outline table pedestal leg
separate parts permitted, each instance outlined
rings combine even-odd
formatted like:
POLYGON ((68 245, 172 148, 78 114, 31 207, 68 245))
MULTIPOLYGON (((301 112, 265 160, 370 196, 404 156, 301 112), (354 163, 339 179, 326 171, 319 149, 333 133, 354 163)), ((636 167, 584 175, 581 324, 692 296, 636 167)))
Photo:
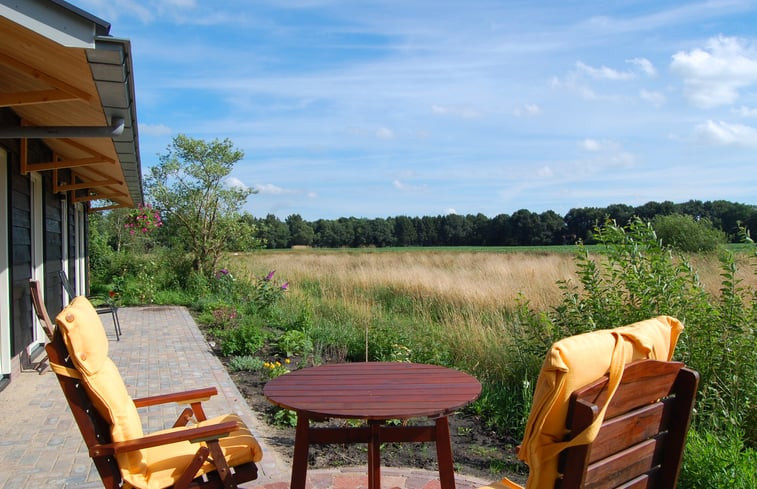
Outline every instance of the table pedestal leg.
POLYGON ((435 426, 436 428, 436 445, 441 489, 455 489, 454 471, 448 420, 447 416, 442 416, 436 420, 435 426))
POLYGON ((368 489, 381 489, 380 474, 380 444, 381 442, 379 433, 381 425, 381 422, 373 421, 369 421, 370 433, 370 440, 368 444, 368 489))
POLYGON ((305 489, 307 475, 307 471, 309 444, 309 419, 305 416, 298 413, 295 440, 292 469, 291 481, 290 485, 291 489, 305 489))

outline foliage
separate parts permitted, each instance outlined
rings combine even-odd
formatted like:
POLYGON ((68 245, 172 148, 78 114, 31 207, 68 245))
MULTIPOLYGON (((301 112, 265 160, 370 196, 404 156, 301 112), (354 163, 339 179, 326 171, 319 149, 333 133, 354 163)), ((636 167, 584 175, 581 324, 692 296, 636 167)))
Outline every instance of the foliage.
POLYGON ((256 371, 264 369, 264 360, 259 357, 248 355, 244 355, 242 356, 235 356, 230 359, 228 366, 231 371, 256 371))
POLYGON ((679 487, 689 489, 707 489, 718 488, 741 489, 751 489, 757 487, 757 450, 744 446, 742 433, 730 427, 725 432, 717 433, 708 430, 702 431, 692 429, 688 432, 686 451, 679 480, 679 487))
POLYGON ((191 138, 181 134, 174 137, 166 153, 159 157, 159 163, 151 167, 145 182, 145 188, 158 210, 166 216, 176 235, 185 246, 191 256, 194 270, 209 277, 216 268, 216 264, 227 242, 239 235, 239 211, 253 190, 227 184, 227 179, 234 167, 245 155, 242 151, 234 148, 229 139, 208 142, 191 138))
POLYGON ((290 330, 283 333, 281 337, 277 340, 278 349, 288 357, 296 356, 305 357, 311 354, 314 350, 314 345, 312 340, 307 332, 299 330, 290 330))
POLYGON ((708 219, 704 218, 697 220, 692 216, 677 214, 657 215, 652 224, 657 236, 661 240, 662 244, 683 252, 708 252, 713 251, 720 245, 727 241, 724 231, 716 229, 708 219))
MULTIPOLYGON (((253 219, 257 235, 267 248, 285 248, 297 245, 331 248, 349 247, 353 248, 399 246, 543 246, 573 244, 579 241, 589 244, 593 243, 593 229, 609 219, 625 226, 635 215, 646 222, 668 215, 686 216, 694 223, 711 222, 713 230, 696 228, 696 238, 721 237, 717 230, 734 239, 739 224, 757 229, 757 206, 723 201, 691 201, 678 204, 670 202, 651 202, 635 207, 623 204, 613 204, 603 208, 574 208, 562 216, 550 210, 538 214, 523 208, 512 214, 499 214, 490 218, 480 213, 463 215, 456 214, 416 217, 401 215, 393 217, 372 219, 351 217, 306 221, 298 214, 289 215, 283 222, 270 213, 263 219, 253 219)), ((676 230, 669 226, 659 234, 662 238, 669 228, 671 232, 676 230)))
POLYGON ((286 282, 280 283, 274 278, 275 274, 275 269, 263 277, 256 280, 253 286, 250 305, 259 313, 270 313, 271 309, 278 303, 288 289, 290 283, 286 282))
POLYGON ((138 233, 146 234, 162 226, 163 225, 160 213, 152 208, 150 204, 144 205, 140 203, 137 208, 128 214, 123 227, 128 230, 130 235, 134 235, 138 233))
POLYGON ((260 325, 250 321, 244 321, 239 326, 227 330, 215 331, 221 341, 221 353, 226 356, 237 355, 252 355, 259 351, 264 345, 266 340, 266 335, 260 325))

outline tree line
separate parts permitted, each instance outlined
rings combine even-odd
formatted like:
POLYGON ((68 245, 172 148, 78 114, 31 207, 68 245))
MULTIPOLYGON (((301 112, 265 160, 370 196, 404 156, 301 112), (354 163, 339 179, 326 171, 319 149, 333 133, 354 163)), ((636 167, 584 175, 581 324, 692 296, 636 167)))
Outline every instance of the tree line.
POLYGON ((617 203, 606 207, 584 207, 571 209, 563 217, 551 210, 540 213, 522 209, 511 214, 500 214, 491 218, 481 213, 462 215, 455 214, 419 217, 401 216, 382 218, 366 218, 346 217, 306 221, 298 214, 289 215, 283 221, 271 213, 260 219, 245 213, 242 217, 253 229, 257 238, 269 249, 287 248, 294 246, 308 246, 329 248, 346 247, 429 246, 525 246, 573 244, 580 240, 590 245, 593 241, 592 232, 595 226, 610 218, 622 226, 635 216, 649 222, 660 216, 679 215, 688 216, 695 220, 710 223, 714 229, 721 230, 730 240, 737 240, 739 225, 752 230, 757 229, 757 206, 720 200, 714 201, 691 200, 683 203, 653 201, 636 207, 617 203))

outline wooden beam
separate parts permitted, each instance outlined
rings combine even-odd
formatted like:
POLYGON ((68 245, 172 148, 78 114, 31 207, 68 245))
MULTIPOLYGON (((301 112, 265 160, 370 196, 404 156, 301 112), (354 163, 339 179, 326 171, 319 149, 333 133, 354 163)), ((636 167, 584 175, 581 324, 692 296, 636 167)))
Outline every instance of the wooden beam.
MULTIPOLYGON (((96 187, 100 187, 112 185, 120 185, 123 183, 113 178, 104 180, 99 180, 83 181, 82 183, 62 184, 59 185, 53 190, 58 191, 69 191, 86 189, 96 187)), ((81 175, 76 175, 79 176, 81 179, 81 175)))
POLYGON ((82 196, 78 196, 74 195, 71 201, 75 203, 78 202, 86 202, 94 200, 109 199, 114 200, 119 197, 122 198, 127 197, 127 195, 123 193, 112 193, 110 194, 98 194, 82 196))
POLYGON ((88 209, 88 213, 111 210, 121 208, 127 208, 131 207, 125 204, 117 203, 119 204, 115 204, 94 208, 96 207, 91 207, 88 209))
POLYGON ((0 107, 7 107, 39 104, 65 101, 78 100, 78 98, 64 91, 57 89, 50 89, 48 90, 42 90, 14 93, 6 93, 0 94, 0 107))
POLYGON ((48 162, 30 163, 26 163, 26 171, 42 171, 58 169, 72 168, 107 163, 111 163, 112 160, 103 158, 99 156, 92 156, 90 157, 86 158, 52 161, 48 162))
POLYGON ((82 100, 89 103, 93 99, 91 94, 65 82, 53 76, 48 74, 41 70, 31 66, 22 61, 3 53, 0 53, 0 63, 10 67, 15 70, 46 83, 58 89, 71 95, 76 99, 82 100))

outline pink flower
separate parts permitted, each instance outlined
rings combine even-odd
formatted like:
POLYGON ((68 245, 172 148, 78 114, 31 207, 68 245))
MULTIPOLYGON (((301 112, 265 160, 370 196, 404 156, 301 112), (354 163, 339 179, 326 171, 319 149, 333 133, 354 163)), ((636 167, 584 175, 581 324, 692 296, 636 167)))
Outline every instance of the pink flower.
POLYGON ((286 291, 288 288, 289 284, 290 283, 286 282, 281 285, 281 289, 282 291, 286 291))
POLYGON ((273 277, 275 273, 275 270, 271 270, 264 279, 266 281, 270 281, 273 277))

